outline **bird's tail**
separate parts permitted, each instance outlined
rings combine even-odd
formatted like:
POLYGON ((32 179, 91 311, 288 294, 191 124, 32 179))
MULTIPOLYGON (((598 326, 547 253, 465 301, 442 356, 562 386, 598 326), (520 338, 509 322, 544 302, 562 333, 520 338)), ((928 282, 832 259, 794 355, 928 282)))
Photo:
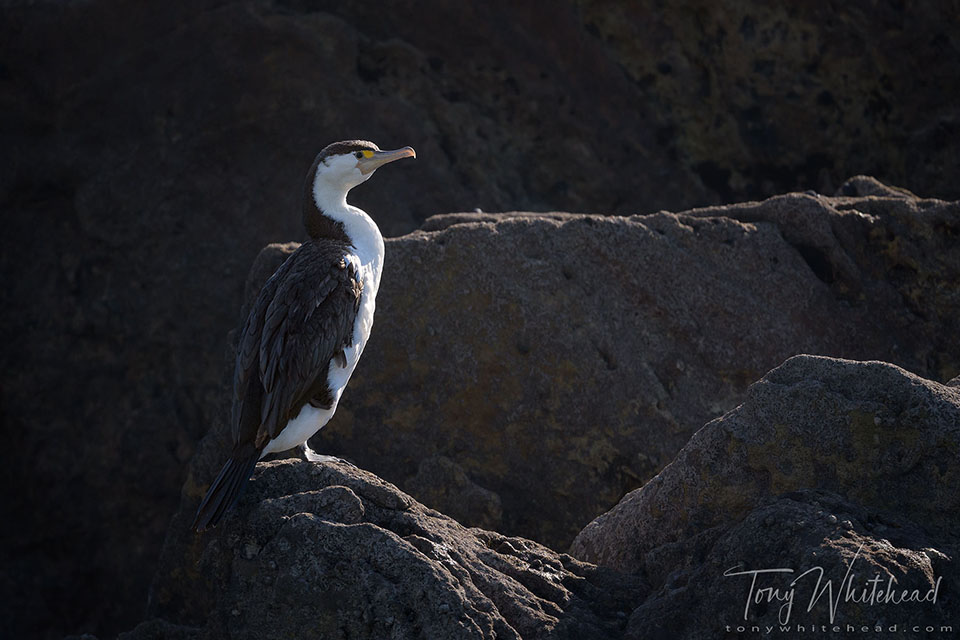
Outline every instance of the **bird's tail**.
POLYGON ((192 527, 194 531, 201 532, 217 525, 227 511, 236 503, 252 474, 261 452, 255 449, 244 449, 233 453, 209 488, 199 507, 192 527))

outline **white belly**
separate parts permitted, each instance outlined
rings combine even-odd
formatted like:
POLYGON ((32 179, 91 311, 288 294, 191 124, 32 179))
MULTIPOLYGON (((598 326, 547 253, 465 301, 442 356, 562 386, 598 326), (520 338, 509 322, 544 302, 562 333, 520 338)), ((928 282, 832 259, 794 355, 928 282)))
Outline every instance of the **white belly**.
POLYGON ((305 442, 329 421, 336 411, 336 403, 330 409, 318 409, 307 403, 293 420, 289 421, 286 426, 277 437, 269 442, 260 455, 260 459, 271 453, 283 451, 299 446, 305 442))
POLYGON ((313 407, 309 403, 305 404, 297 416, 288 423, 277 437, 269 442, 261 454, 261 460, 266 454, 288 450, 301 445, 327 424, 334 414, 342 394, 359 360, 372 328, 375 305, 375 300, 378 284, 375 272, 367 264, 358 268, 364 285, 359 309, 354 325, 353 344, 344 349, 345 366, 340 366, 336 357, 331 360, 327 374, 328 385, 331 390, 333 402, 330 408, 324 409, 313 407))

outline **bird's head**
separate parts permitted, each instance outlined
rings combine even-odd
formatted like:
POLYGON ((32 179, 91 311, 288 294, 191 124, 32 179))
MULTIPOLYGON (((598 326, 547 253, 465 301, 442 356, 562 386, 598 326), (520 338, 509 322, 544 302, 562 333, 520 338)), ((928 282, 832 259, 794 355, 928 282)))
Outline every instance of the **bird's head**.
POLYGON ((313 179, 314 191, 318 189, 343 192, 344 196, 349 190, 367 180, 377 168, 393 161, 408 157, 417 157, 414 149, 408 146, 396 150, 384 151, 371 141, 351 140, 332 143, 320 152, 314 164, 315 168, 313 179))

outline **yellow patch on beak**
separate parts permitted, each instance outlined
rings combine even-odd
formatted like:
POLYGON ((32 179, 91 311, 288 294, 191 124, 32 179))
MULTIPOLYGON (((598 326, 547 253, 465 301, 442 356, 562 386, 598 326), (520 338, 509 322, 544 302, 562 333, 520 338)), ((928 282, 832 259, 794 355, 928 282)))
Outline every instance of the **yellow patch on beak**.
POLYGON ((366 175, 382 165, 404 158, 410 157, 415 158, 416 154, 412 147, 405 147, 404 148, 390 151, 373 151, 365 150, 362 152, 364 157, 358 161, 357 165, 362 174, 366 175))

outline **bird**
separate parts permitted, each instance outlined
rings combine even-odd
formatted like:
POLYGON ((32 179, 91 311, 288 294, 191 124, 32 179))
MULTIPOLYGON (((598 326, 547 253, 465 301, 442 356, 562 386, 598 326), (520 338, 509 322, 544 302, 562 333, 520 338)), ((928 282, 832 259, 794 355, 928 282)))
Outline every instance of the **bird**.
POLYGON ((317 155, 303 184, 302 217, 309 239, 293 252, 261 288, 244 324, 239 340, 234 371, 231 428, 233 445, 230 456, 207 491, 191 527, 198 533, 217 525, 238 500, 258 461, 268 454, 302 446, 306 459, 318 463, 337 459, 312 452, 306 441, 330 421, 370 335, 384 258, 384 240, 374 220, 362 210, 346 202, 348 191, 369 179, 380 166, 405 158, 417 158, 413 147, 385 151, 367 140, 346 140, 327 145, 317 155))

